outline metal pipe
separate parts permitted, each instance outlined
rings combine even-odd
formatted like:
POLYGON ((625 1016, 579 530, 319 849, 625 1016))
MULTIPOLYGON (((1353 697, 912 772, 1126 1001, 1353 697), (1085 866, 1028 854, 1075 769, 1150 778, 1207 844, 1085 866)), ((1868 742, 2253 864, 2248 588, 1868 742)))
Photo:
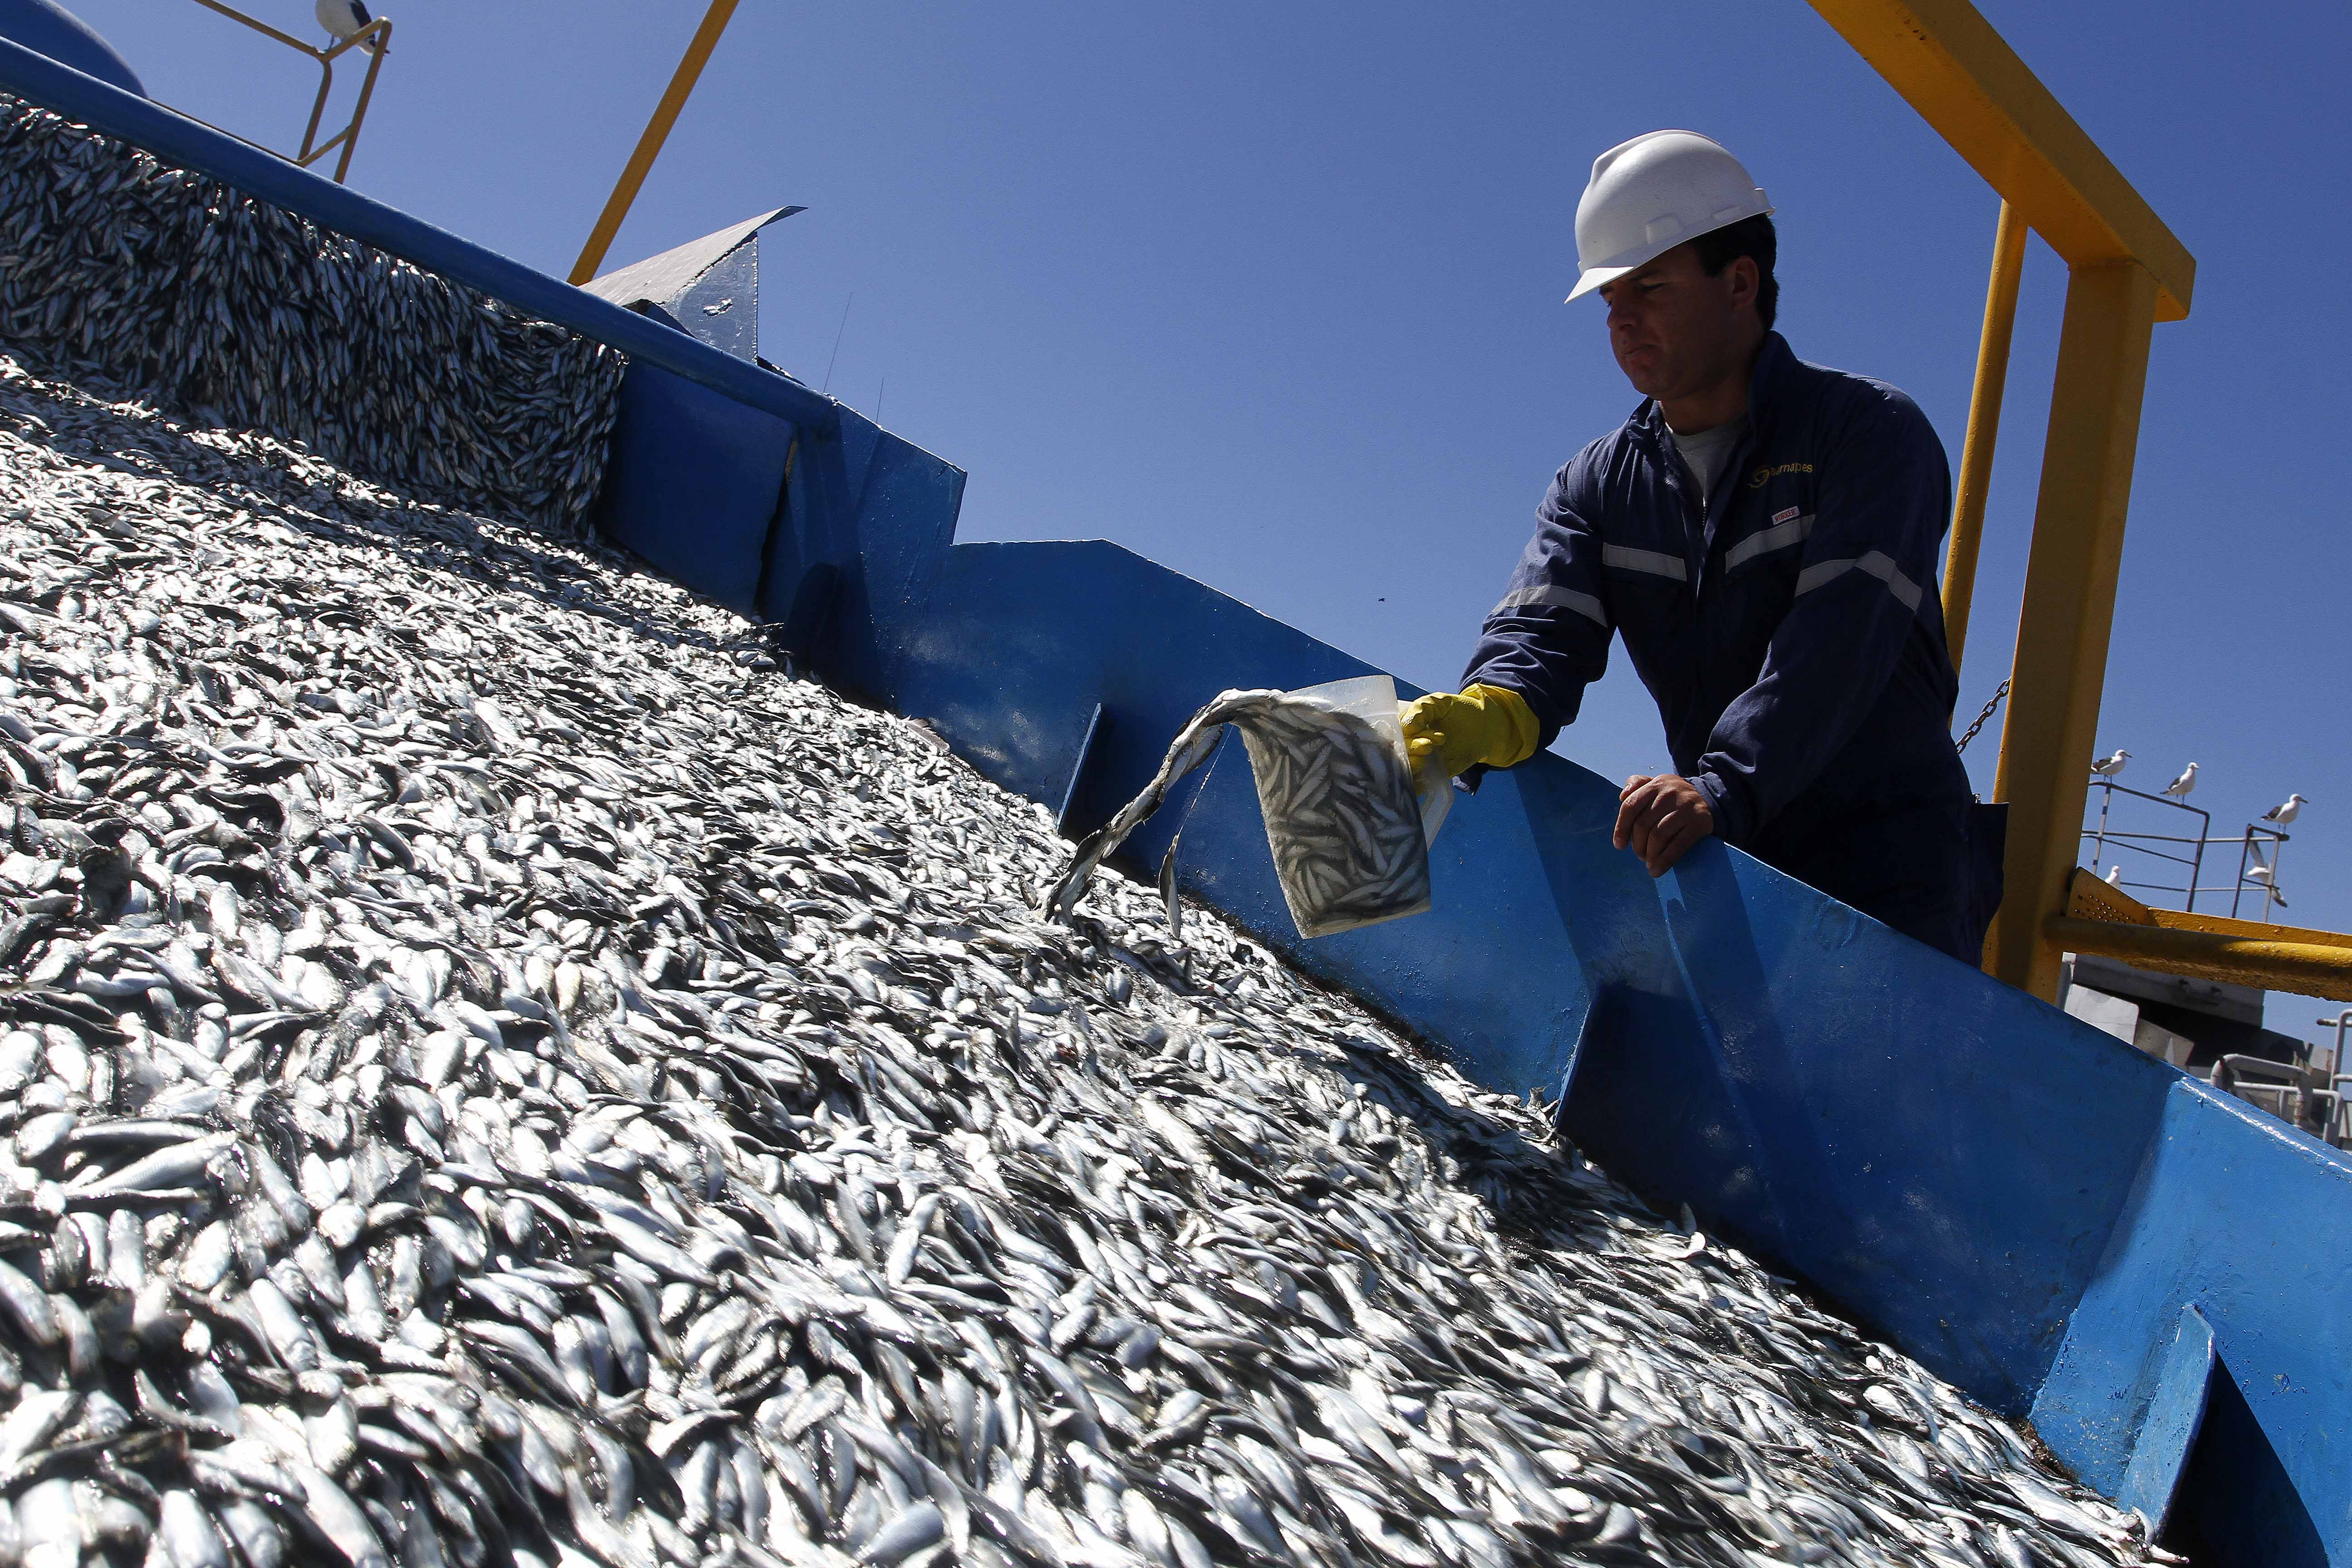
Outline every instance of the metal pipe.
POLYGON ((2210 931, 2137 925, 2061 915, 2044 921, 2039 933, 2053 950, 2107 956, 2158 972, 2288 991, 2352 1002, 2352 949, 2296 941, 2265 941, 2210 931))
MULTIPOLYGON (((2106 846, 2106 826, 2115 786, 2111 779, 2103 778, 2097 781, 2104 788, 2099 821, 2094 849, 2094 858, 2091 868, 2095 872, 2099 869, 2106 846)), ((1948 594, 1949 569, 1948 564, 1948 594)), ((1963 596, 1963 610, 1966 605, 1963 596)))
POLYGON ((591 280, 596 274, 635 196, 732 14, 738 0, 713 0, 620 177, 568 279, 576 286, 591 280))
POLYGON ((2002 405, 2029 226, 2006 199, 2000 205, 1976 372, 1944 571, 1943 605, 1948 647, 1955 670, 1960 667, 1970 613, 1985 510, 2002 405))
MULTIPOLYGON (((346 138, 334 177, 335 183, 341 184, 346 177, 381 67, 387 55, 392 26, 389 18, 378 18, 371 26, 380 29, 370 55, 370 60, 351 121, 343 134, 346 138)), ((346 48, 366 36, 363 32, 343 45, 346 48)))

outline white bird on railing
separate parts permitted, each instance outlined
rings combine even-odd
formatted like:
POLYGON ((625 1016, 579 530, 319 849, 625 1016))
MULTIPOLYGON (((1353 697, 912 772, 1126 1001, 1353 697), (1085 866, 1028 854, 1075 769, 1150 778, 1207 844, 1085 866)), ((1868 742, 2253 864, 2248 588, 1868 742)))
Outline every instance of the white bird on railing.
POLYGON ((2118 749, 2109 757, 2094 763, 2091 766, 2092 773, 2104 777, 2113 778, 2120 774, 2132 754, 2127 750, 2118 749))
POLYGON ((2105 882, 2112 887, 2120 888, 2122 884, 2122 867, 2118 864, 2110 868, 2105 879, 2105 882))
POLYGON ((2292 824, 2299 814, 2301 807, 2308 802, 2298 794, 2292 794, 2287 801, 2263 814, 2263 820, 2284 826, 2292 824))
POLYGON ((2184 800, 2194 789, 2200 764, 2191 762, 2179 776, 2161 792, 2166 796, 2178 800, 2184 800))
MULTIPOLYGON (((315 0, 314 14, 319 23, 338 41, 348 41, 372 24, 373 20, 362 0, 315 0)), ((364 47, 374 49, 376 40, 371 40, 364 47)))

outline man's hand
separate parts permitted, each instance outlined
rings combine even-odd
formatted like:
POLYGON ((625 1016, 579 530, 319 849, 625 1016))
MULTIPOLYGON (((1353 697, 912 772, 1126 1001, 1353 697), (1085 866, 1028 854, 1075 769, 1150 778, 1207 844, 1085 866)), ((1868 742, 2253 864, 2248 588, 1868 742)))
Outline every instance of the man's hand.
POLYGON ((1632 848, 1654 878, 1662 875, 1699 842, 1715 832, 1715 821, 1706 795, 1685 777, 1668 775, 1630 777, 1621 794, 1621 805, 1612 839, 1616 848, 1632 848))

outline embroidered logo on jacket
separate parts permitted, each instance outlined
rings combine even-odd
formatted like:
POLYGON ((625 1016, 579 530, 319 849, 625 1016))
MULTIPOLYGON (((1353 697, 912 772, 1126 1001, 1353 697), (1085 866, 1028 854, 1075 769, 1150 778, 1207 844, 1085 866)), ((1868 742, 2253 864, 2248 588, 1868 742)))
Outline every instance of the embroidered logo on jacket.
POLYGON ((1760 489, 1774 477, 1796 473, 1812 474, 1815 470, 1813 465, 1807 463, 1789 463, 1777 466, 1760 466, 1752 471, 1748 485, 1750 489, 1760 489))

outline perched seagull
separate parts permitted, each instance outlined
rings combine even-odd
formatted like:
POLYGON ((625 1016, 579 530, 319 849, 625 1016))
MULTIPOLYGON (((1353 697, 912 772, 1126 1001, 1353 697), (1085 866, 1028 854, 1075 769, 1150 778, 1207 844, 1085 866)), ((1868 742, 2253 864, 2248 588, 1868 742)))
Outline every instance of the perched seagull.
POLYGON ((2113 778, 2120 774, 2132 754, 2127 750, 2118 749, 2110 757, 2093 763, 2091 770, 2094 773, 2105 777, 2113 778))
POLYGON ((2105 879, 2108 886, 2120 888, 2122 881, 2122 867, 2118 864, 2111 868, 2105 879))
MULTIPOLYGON (((314 14, 319 23, 338 41, 348 41, 374 21, 362 0, 315 0, 314 14)), ((365 47, 372 51, 377 45, 372 39, 365 47)))
POLYGON ((2301 807, 2308 802, 2298 794, 2292 794, 2287 801, 2263 815, 2263 820, 2284 826, 2292 824, 2299 814, 2301 807))
POLYGON ((2184 800, 2195 787, 2199 765, 2192 762, 2179 776, 2161 792, 2164 795, 2178 800, 2184 800))

